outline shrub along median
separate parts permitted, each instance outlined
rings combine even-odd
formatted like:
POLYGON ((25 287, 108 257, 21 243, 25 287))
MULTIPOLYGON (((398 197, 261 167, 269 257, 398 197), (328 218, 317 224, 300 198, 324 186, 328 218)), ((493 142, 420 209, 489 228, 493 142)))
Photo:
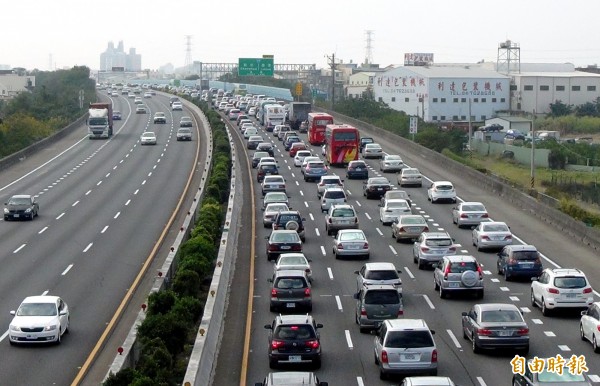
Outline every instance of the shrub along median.
POLYGON ((210 109, 208 105, 203 103, 197 103, 207 117, 212 128, 213 138, 213 152, 211 174, 206 183, 205 194, 199 209, 198 218, 190 237, 180 248, 177 258, 177 267, 170 289, 151 294, 148 300, 147 316, 138 329, 137 339, 141 343, 140 358, 135 368, 127 368, 109 376, 105 382, 105 386, 146 385, 181 385, 187 367, 189 355, 193 345, 206 297, 207 281, 212 275, 218 251, 218 245, 222 232, 222 226, 229 196, 231 161, 231 150, 225 126, 218 113, 210 109))

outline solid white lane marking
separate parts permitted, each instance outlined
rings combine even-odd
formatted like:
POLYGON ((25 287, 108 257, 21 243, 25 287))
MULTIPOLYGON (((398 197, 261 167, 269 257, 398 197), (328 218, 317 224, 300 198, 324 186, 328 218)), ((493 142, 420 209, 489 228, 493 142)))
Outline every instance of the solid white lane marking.
POLYGON ((15 254, 22 250, 26 245, 27 244, 22 244, 22 245, 18 247, 18 248, 13 251, 14 255, 15 254))
POLYGON ((551 331, 544 331, 544 334, 548 337, 556 337, 555 333, 554 333, 551 331))
POLYGON ((535 324, 542 325, 543 323, 544 322, 540 319, 532 319, 532 322, 535 324))
POLYGON ((40 234, 41 234, 45 232, 48 228, 47 226, 43 228, 37 233, 40 234))
POLYGON ((423 296, 426 302, 432 310, 436 308, 435 307, 434 305, 426 294, 424 295, 423 296))
POLYGON ((108 225, 104 227, 101 232, 102 234, 106 232, 106 230, 110 227, 108 225))
POLYGON ((459 342, 456 337, 450 329, 448 329, 446 330, 452 341, 458 349, 461 349, 461 346, 459 342))
POLYGON ((114 217, 114 219, 116 219, 120 216, 120 212, 117 212, 114 217))
POLYGON ((57 217, 56 216, 56 220, 60 219, 61 218, 66 214, 64 212, 62 213, 57 217))
POLYGON ((93 243, 89 243, 83 251, 84 253, 86 252, 92 247, 93 243))
POLYGON ((77 206, 80 201, 75 201, 72 205, 73 208, 74 206, 75 208, 76 204, 77 206))
POLYGON ((317 236, 320 236, 320 233, 318 228, 315 228, 315 233, 316 231, 317 236))
POLYGON ((326 254, 326 252, 324 246, 319 247, 321 248, 321 251, 324 257, 326 254))
POLYGON ((397 251, 395 250, 393 246, 389 245, 390 250, 391 250, 394 255, 397 255, 397 251))
POLYGON ((382 237, 383 235, 382 231, 378 228, 376 228, 376 230, 382 237))
POLYGON ((63 276, 67 274, 73 266, 73 264, 71 264, 60 274, 63 276))
POLYGON ((345 330, 345 335, 347 343, 348 346, 351 351, 353 348, 353 344, 351 339, 350 332, 349 330, 345 330))
POLYGON ((327 267, 328 275, 331 280, 334 280, 334 275, 333 277, 332 269, 329 267, 327 267))
POLYGON ((343 312, 343 309, 340 297, 337 294, 335 297, 338 309, 343 312))
POLYGON ((356 203, 360 208, 362 206, 359 201, 356 201, 356 203))
POLYGON ((411 279, 415 279, 415 277, 412 273, 409 268, 405 266, 404 269, 404 270, 411 279))

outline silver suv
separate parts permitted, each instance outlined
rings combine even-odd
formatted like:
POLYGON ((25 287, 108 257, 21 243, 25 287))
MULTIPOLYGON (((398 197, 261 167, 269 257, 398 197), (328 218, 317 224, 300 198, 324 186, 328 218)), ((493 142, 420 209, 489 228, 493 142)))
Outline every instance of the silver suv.
POLYGON ((400 294, 402 291, 402 282, 399 276, 402 272, 396 269, 395 265, 393 263, 385 262, 378 262, 376 263, 366 263, 359 271, 355 271, 357 283, 357 291, 360 291, 365 284, 369 285, 373 284, 390 285, 394 287, 400 294))
POLYGON ((451 292, 464 292, 466 291, 475 293, 478 298, 483 298, 484 294, 484 287, 482 267, 477 261, 475 257, 467 255, 456 255, 454 256, 444 256, 441 262, 435 265, 434 276, 434 289, 439 292, 440 298, 443 298, 451 292))
POLYGON ((437 376, 438 355, 437 348, 433 338, 435 331, 431 330, 423 319, 388 319, 383 322, 374 340, 375 363, 379 368, 381 379, 385 379, 390 374, 421 374, 437 376))
POLYGON ((327 212, 332 205, 337 204, 342 204, 347 202, 346 192, 341 188, 329 188, 324 190, 321 199, 321 208, 322 212, 327 212))
POLYGON ((339 229, 359 229, 359 222, 356 211, 353 206, 346 204, 335 204, 331 205, 325 217, 325 225, 327 236, 336 233, 339 229))
POLYGON ((365 284, 354 296, 356 303, 355 321, 359 326, 360 332, 366 332, 370 330, 379 328, 383 320, 399 318, 403 316, 403 309, 402 296, 393 285, 365 284))
POLYGON ((310 372, 284 371, 286 372, 272 372, 267 375, 263 382, 255 383, 255 386, 287 386, 291 385, 312 386, 328 386, 328 382, 320 381, 314 373, 310 372))
POLYGON ((418 268, 422 269, 426 266, 434 265, 440 261, 443 256, 452 255, 456 254, 456 246, 454 245, 454 241, 447 232, 423 232, 413 244, 413 261, 418 264, 418 268))

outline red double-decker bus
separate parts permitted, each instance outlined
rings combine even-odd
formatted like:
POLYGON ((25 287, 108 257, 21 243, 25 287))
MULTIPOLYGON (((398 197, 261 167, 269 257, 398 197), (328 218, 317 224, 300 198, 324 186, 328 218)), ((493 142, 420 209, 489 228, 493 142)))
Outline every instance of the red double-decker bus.
POLYGON ((325 142, 325 132, 326 126, 334 123, 333 118, 331 115, 324 113, 308 113, 308 140, 311 145, 323 145, 325 142))
POLYGON ((351 161, 358 160, 359 156, 360 137, 359 136, 359 130, 352 126, 343 124, 341 125, 335 124, 327 125, 325 135, 326 139, 325 148, 325 156, 328 163, 333 166, 345 166, 351 161))

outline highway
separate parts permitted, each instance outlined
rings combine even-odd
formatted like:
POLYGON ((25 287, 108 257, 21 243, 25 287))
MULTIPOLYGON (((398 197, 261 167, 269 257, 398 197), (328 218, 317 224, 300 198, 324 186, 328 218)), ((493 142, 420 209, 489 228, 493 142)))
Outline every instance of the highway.
MULTIPOLYGON (((0 195, 5 203, 12 194, 32 194, 38 196, 40 215, 33 221, 0 221, 0 307, 3 311, 0 315, 0 384, 67 385, 73 381, 147 261, 153 257, 160 243, 168 234, 168 228, 183 197, 189 180, 195 175, 196 162, 204 162, 206 136, 197 132, 198 120, 194 118, 194 140, 190 142, 176 142, 175 135, 181 115, 192 115, 190 111, 170 111, 168 98, 158 95, 144 101, 148 109, 147 114, 136 114, 133 100, 121 96, 112 98, 114 109, 123 112, 123 120, 114 122, 114 136, 108 140, 88 140, 86 127, 28 160, 0 173, 0 195), (17 309, 24 297, 41 294, 60 295, 69 306, 71 318, 70 334, 64 336, 61 344, 53 346, 9 346, 7 332, 11 317, 8 311, 17 309), (155 131, 158 139, 157 146, 139 146, 139 135, 147 129, 155 131), (164 111, 169 119, 166 125, 155 125, 151 120, 155 111, 164 111)), ((132 306, 137 311, 139 304, 132 306)))
MULTIPOLYGON (((469 341, 462 339, 461 314, 477 302, 513 303, 520 307, 530 328, 531 344, 530 355, 541 357, 583 355, 587 358, 589 379, 597 384, 600 380, 600 361, 589 343, 581 341, 578 328, 579 316, 577 312, 546 317, 536 308, 532 308, 529 299, 530 282, 507 282, 495 272, 496 252, 477 252, 471 243, 471 230, 458 228, 452 224, 451 213, 452 204, 432 204, 427 201, 426 188, 430 180, 451 180, 461 200, 483 202, 494 220, 507 221, 518 243, 534 244, 544 255, 544 266, 578 267, 584 271, 595 289, 600 288, 600 278, 596 254, 591 250, 562 235, 559 231, 463 180, 460 175, 448 174, 442 165, 435 165, 422 154, 409 153, 396 144, 382 141, 375 137, 388 154, 400 154, 409 166, 418 167, 426 178, 423 188, 404 188, 411 196, 414 213, 424 215, 433 230, 448 231, 458 244, 458 254, 472 254, 484 265, 485 297, 481 301, 467 295, 441 299, 433 287, 433 270, 418 270, 412 259, 412 243, 397 243, 391 236, 391 229, 379 222, 379 200, 366 200, 362 194, 362 180, 345 180, 349 203, 359 212, 360 228, 366 233, 371 249, 371 262, 380 261, 392 262, 403 272, 404 318, 423 318, 436 333, 434 337, 438 348, 438 375, 450 376, 457 384, 464 386, 498 386, 510 384, 512 375, 509 362, 515 354, 494 352, 474 355, 469 341)), ((368 386, 397 384, 398 380, 380 381, 378 369, 373 360, 373 335, 360 333, 354 321, 355 302, 352 297, 356 289, 355 273, 366 261, 356 260, 335 260, 332 253, 332 238, 326 235, 324 221, 316 194, 316 183, 304 182, 301 173, 278 140, 261 128, 261 135, 275 144, 280 173, 286 178, 290 205, 306 218, 306 240, 303 253, 312 260, 313 278, 313 317, 325 327, 320 331, 323 351, 323 366, 316 374, 331 385, 349 385, 368 386)), ((270 284, 267 280, 273 273, 272 263, 267 262, 264 238, 271 232, 263 227, 260 187, 252 170, 253 191, 257 205, 255 209, 256 223, 254 270, 254 288, 248 365, 240 370, 229 359, 237 356, 242 346, 242 341, 228 342, 229 335, 238 337, 246 316, 236 310, 229 310, 223 345, 215 378, 215 386, 239 384, 240 374, 247 370, 246 385, 261 381, 268 372, 267 342, 268 332, 262 326, 271 323, 276 314, 269 312, 270 284)), ((237 275, 247 275, 248 269, 237 273, 231 297, 244 290, 235 284, 244 280, 237 275)), ((368 160, 371 176, 379 175, 378 160, 368 160)), ((344 169, 333 168, 330 172, 346 177, 344 169)), ((384 174, 396 186, 396 174, 384 174)), ((312 147, 313 153, 320 155, 320 148, 312 147)), ((306 134, 300 134, 307 144, 306 134)), ((241 135, 233 124, 233 131, 241 135)))

